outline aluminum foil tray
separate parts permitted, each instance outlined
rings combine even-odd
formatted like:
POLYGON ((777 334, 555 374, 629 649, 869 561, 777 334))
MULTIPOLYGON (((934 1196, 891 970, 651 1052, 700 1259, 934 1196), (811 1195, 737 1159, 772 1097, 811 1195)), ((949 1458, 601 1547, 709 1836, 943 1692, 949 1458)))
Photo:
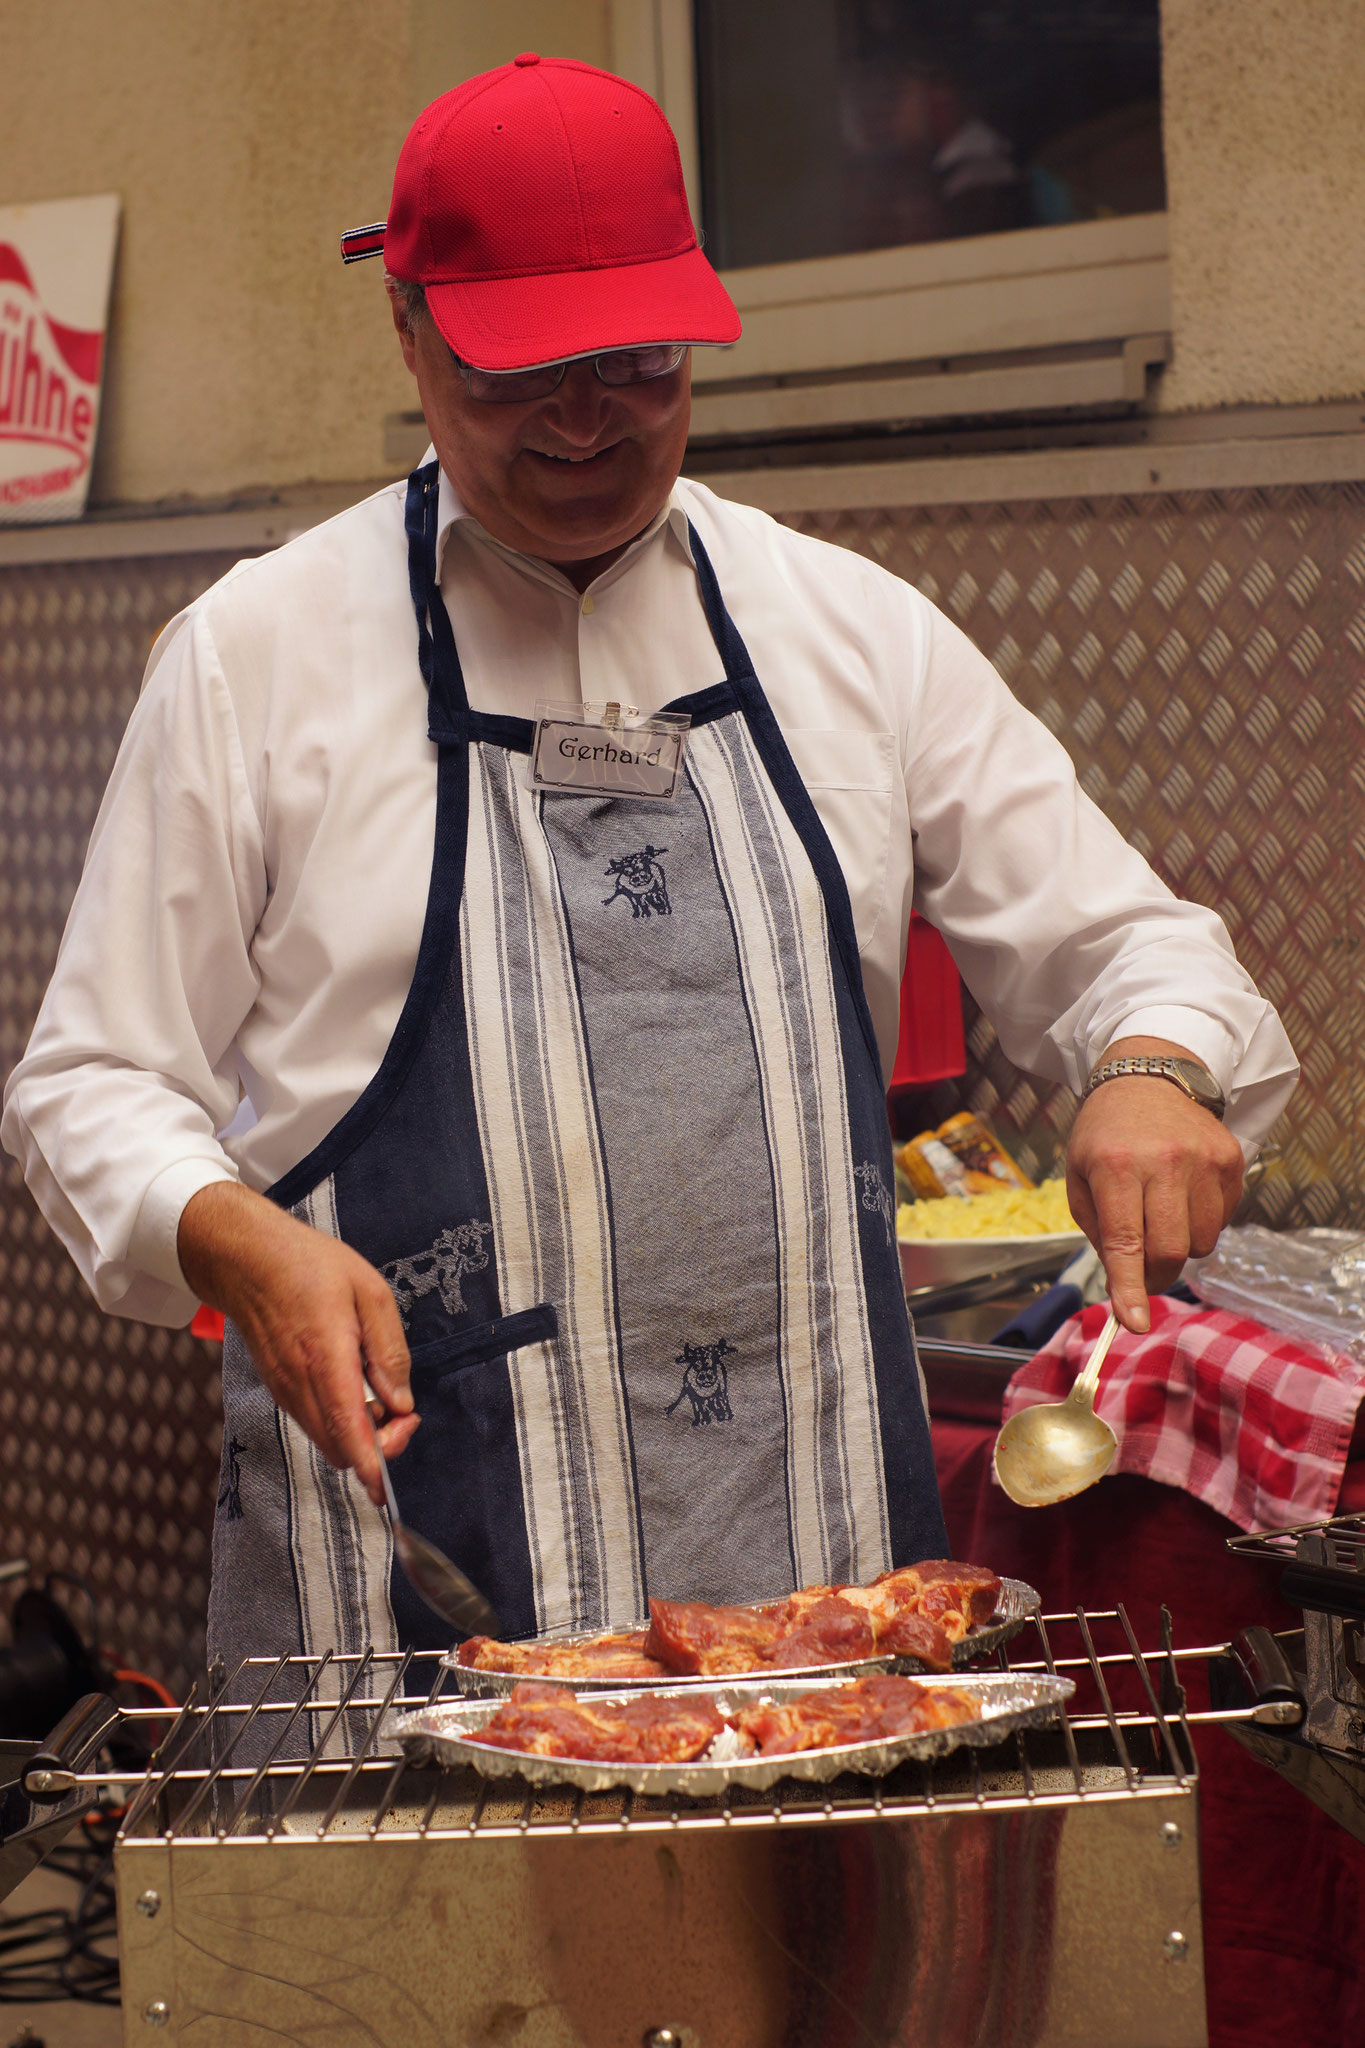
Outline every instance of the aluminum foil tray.
MULTIPOLYGON (((660 1677, 632 1679, 617 1677, 595 1681, 584 1677, 543 1677, 537 1674, 496 1672, 460 1666, 453 1651, 443 1661, 453 1675, 458 1690, 468 1698, 505 1697, 522 1679, 534 1676, 537 1683, 556 1684, 577 1692, 614 1692, 658 1690, 666 1683, 668 1687, 714 1688, 746 1677, 763 1678, 765 1673, 660 1677)), ((1024 1582, 1003 1577, 995 1615, 990 1622, 974 1626, 960 1643, 953 1645, 953 1671, 961 1670, 982 1656, 988 1655, 1015 1636, 1040 1606, 1040 1595, 1024 1582)), ((929 1670, 921 1659, 889 1655, 808 1667, 784 1668, 783 1679, 810 1683, 831 1678, 860 1678, 880 1672, 915 1674, 929 1670)), ((558 1648, 593 1640, 602 1630, 585 1634, 557 1634, 538 1639, 558 1648)))
MULTIPOLYGON (((498 1711, 501 1701, 444 1701, 407 1715, 389 1715, 381 1734, 396 1740, 413 1761, 435 1761, 447 1767, 471 1766, 485 1778, 517 1777, 535 1784, 566 1784, 590 1793, 624 1786, 639 1794, 714 1797, 733 1786, 762 1791, 784 1778, 826 1783, 847 1772, 883 1777, 906 1761, 928 1761, 961 1746, 988 1748, 1020 1729, 1042 1726, 1053 1719, 1076 1688, 1071 1680, 1047 1673, 1002 1674, 937 1680, 980 1699, 983 1719, 881 1742, 865 1742, 785 1756, 701 1759, 687 1764, 642 1764, 577 1761, 483 1746, 468 1738, 498 1711)), ((709 1689, 722 1713, 762 1702, 782 1703, 843 1682, 824 1674, 817 1686, 803 1681, 711 1683, 709 1689)), ((694 1696, 695 1687, 655 1687, 658 1698, 694 1696)), ((593 1695, 594 1700, 639 1698, 637 1691, 593 1695)))

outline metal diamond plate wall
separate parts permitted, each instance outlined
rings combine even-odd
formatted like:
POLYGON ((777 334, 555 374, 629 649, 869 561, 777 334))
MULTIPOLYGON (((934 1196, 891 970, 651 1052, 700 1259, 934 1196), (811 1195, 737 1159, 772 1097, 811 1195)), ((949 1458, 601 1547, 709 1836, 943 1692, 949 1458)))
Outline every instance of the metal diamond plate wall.
MULTIPOLYGON (((866 554, 915 584, 953 617, 1071 752, 1086 790, 1177 891, 1218 909, 1248 970, 1281 1011, 1304 1068, 1303 1083, 1268 1148, 1277 1157, 1255 1197, 1258 1212, 1275 1223, 1365 1225, 1365 1158, 1362 1154, 1360 972, 1365 869, 1365 486, 1321 487, 1100 500, 810 515, 791 523, 866 554)), ((1069 1093, 1040 1086, 1004 1059, 988 1021, 977 1016, 970 1027, 966 1097, 1045 1164, 1075 1110, 1069 1093)))
MULTIPOLYGON (((201 1653, 220 1426, 216 1349, 182 1334, 107 1317, 97 1310, 69 1257, 39 1216, 11 1159, 0 1173, 0 1558, 26 1557, 37 1572, 58 1568, 85 1579, 99 1600, 99 1639, 126 1664, 150 1672, 182 1695, 201 1653)), ((52 967, 95 813, 152 644, 160 625, 231 565, 232 556, 201 556, 0 570, 0 1063, 6 1076, 25 1043, 52 967)), ((87 1618, 78 1598, 70 1611, 83 1628, 87 1618)))
MULTIPOLYGON (((1365 1222, 1365 1161, 1357 1090, 1365 757, 1365 488, 1324 488, 1169 498, 812 515, 792 523, 871 556, 918 585, 960 623, 1072 752, 1088 791, 1176 888, 1220 910, 1249 969, 1282 1009, 1305 1067, 1305 1081, 1276 1141, 1282 1163, 1258 1195, 1262 1212, 1278 1222, 1365 1222)), ((219 1425, 216 1350, 186 1336, 101 1316, 6 1160, 0 1168, 0 1552, 86 1577, 101 1602, 101 1640, 180 1691, 201 1657, 219 1425)), ((199 556, 0 571, 0 1066, 6 1073, 25 1042, 53 961, 92 819, 155 632, 164 620, 229 566, 229 556, 199 556)), ((966 1097, 1046 1166, 1070 1123, 1072 1099, 1023 1076, 1005 1060, 984 1017, 972 1019, 966 1097)))

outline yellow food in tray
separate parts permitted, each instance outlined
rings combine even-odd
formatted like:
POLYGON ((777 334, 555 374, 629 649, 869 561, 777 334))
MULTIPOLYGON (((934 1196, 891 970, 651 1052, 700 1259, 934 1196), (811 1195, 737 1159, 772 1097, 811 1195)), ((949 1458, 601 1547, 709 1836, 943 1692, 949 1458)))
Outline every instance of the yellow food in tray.
POLYGON ((898 1212, 898 1234, 901 1239, 1001 1238, 1068 1233, 1079 1229, 1068 1209, 1064 1180, 1050 1180, 1030 1189, 1002 1188, 975 1194, 966 1199, 951 1197, 900 1204, 898 1212))

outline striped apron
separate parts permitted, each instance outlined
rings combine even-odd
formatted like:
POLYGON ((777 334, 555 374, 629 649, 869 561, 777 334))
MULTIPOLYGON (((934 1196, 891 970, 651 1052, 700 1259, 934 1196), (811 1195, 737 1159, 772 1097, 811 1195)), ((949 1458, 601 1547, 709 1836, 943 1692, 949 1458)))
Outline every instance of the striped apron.
MULTIPOLYGON (((278 1203, 357 1249, 389 1279, 408 1335, 420 1429, 392 1470, 402 1516, 452 1556, 495 1604, 507 1636, 636 1622, 651 1595, 737 1601, 820 1581, 864 1580, 886 1566, 948 1551, 899 1264, 883 1086, 844 879, 694 531, 691 551, 724 679, 668 707, 692 717, 684 783, 674 801, 529 791, 530 722, 471 710, 435 569, 436 465, 414 474, 407 497, 408 560, 439 775, 435 850, 426 920, 411 989, 379 1072, 326 1138, 268 1192, 278 1203)), ((451 1638, 395 1569, 389 1526, 351 1474, 334 1472, 263 1388, 231 1326, 224 1346, 224 1457, 209 1618, 211 1656, 442 1645, 451 1638)))

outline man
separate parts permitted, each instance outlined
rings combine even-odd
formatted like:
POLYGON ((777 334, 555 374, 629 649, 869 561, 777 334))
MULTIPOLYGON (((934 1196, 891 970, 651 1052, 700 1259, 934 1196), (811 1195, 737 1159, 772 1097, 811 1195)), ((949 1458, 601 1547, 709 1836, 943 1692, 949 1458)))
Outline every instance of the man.
POLYGON ((526 55, 436 101, 404 145, 383 244, 397 331, 437 458, 408 480, 223 580, 163 634, 106 798, 50 995, 8 1095, 3 1136, 105 1307, 173 1323, 202 1299, 226 1311, 225 1418, 239 1483, 217 1525, 211 1640, 221 1653, 444 1639, 393 1567, 364 1399, 367 1372, 402 1509, 495 1600, 507 1633, 632 1619, 650 1592, 734 1599, 873 1571, 945 1546, 894 1240, 883 1085, 911 895, 941 928, 1014 1058, 1085 1089, 1067 1160, 1073 1210, 1102 1250, 1115 1306, 1130 1329, 1146 1327, 1146 1291, 1213 1244, 1238 1195, 1242 1162, 1291 1091, 1293 1055, 1211 914, 1176 902, 1079 793, 1067 757, 920 595, 867 563, 677 480, 688 428, 688 347, 735 340, 738 317, 695 244, 672 135, 648 96, 604 72, 526 55), (671 711, 687 722, 685 770, 674 797, 532 786, 528 757, 550 713, 600 737, 583 704, 671 711))

